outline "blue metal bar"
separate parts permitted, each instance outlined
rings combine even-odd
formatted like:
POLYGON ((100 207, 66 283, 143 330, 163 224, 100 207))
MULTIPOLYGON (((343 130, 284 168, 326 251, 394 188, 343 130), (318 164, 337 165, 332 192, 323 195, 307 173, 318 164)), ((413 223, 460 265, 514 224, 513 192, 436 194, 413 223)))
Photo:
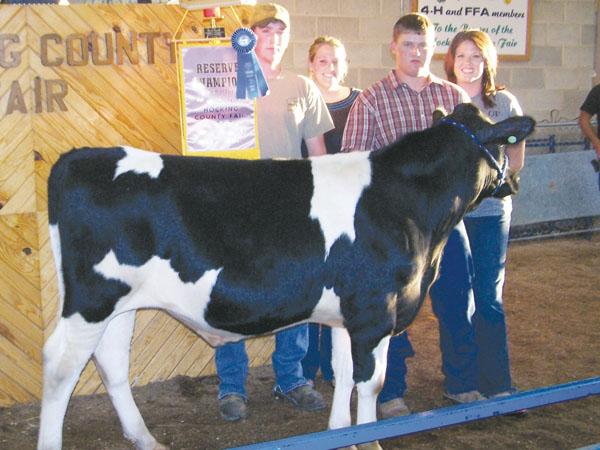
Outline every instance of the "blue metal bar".
POLYGON ((476 402, 443 408, 351 427, 307 434, 269 442, 259 443, 237 448, 239 450, 272 450, 276 449, 321 450, 343 447, 383 439, 411 434, 419 432, 473 421, 519 411, 567 401, 579 399, 600 394, 600 377, 596 377, 569 383, 521 392, 510 396, 476 402))

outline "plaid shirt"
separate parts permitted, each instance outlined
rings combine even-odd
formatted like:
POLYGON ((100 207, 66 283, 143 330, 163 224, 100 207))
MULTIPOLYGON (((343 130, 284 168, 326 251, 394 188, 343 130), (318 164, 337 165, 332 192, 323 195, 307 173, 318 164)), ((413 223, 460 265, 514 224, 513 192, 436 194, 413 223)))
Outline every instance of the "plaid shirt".
POLYGON ((407 133, 418 131, 428 128, 432 123, 432 112, 441 105, 446 111, 451 112, 457 104, 470 101, 468 94, 458 86, 430 74, 428 85, 419 92, 413 90, 405 83, 401 83, 398 79, 396 73, 393 69, 388 76, 362 92, 355 102, 348 117, 342 141, 342 152, 379 149, 394 142, 407 133))

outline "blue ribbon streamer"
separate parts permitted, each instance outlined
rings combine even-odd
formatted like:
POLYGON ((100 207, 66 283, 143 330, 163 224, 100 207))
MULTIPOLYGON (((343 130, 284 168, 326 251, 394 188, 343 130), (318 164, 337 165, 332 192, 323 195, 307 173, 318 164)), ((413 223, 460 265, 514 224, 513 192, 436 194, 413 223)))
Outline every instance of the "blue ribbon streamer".
POLYGON ((253 49, 254 50, 257 40, 256 36, 249 28, 239 28, 233 34, 231 40, 232 46, 236 51, 238 56, 236 98, 241 99, 248 98, 253 99, 257 97, 267 95, 269 89, 253 49))

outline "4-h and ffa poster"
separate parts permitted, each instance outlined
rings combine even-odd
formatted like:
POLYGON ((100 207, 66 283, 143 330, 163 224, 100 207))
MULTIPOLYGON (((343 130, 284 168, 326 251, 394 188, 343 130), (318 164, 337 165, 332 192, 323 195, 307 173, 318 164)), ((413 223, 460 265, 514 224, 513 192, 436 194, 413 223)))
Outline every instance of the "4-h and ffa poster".
POLYGON ((439 56, 445 55, 452 39, 457 32, 472 28, 476 28, 488 33, 495 45, 501 60, 528 60, 530 52, 530 40, 533 0, 412 0, 412 10, 427 15, 434 25, 436 38, 435 54, 439 56))

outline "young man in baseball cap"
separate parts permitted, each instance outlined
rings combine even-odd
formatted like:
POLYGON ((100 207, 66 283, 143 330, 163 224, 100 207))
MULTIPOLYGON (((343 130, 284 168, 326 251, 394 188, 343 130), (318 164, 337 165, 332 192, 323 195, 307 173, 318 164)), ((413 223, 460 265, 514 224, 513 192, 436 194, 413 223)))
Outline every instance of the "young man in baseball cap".
MULTIPOLYGON (((250 26, 257 37, 255 52, 261 68, 269 86, 269 94, 257 100, 259 142, 261 158, 301 158, 301 141, 305 140, 310 156, 326 154, 323 134, 334 127, 325 102, 315 84, 306 77, 284 70, 280 64, 289 43, 290 33, 290 20, 288 11, 282 6, 270 3, 256 5, 250 20, 250 26)), ((313 411, 324 409, 326 405, 322 397, 306 379, 303 375, 301 362, 306 354, 308 346, 308 326, 304 324, 276 333, 275 338, 275 348, 272 359, 276 382, 273 392, 276 398, 283 399, 304 410, 313 411)), ((217 348, 215 360, 220 383, 219 390, 219 405, 221 416, 228 421, 244 419, 247 415, 245 383, 248 367, 248 359, 243 340, 217 348)))

